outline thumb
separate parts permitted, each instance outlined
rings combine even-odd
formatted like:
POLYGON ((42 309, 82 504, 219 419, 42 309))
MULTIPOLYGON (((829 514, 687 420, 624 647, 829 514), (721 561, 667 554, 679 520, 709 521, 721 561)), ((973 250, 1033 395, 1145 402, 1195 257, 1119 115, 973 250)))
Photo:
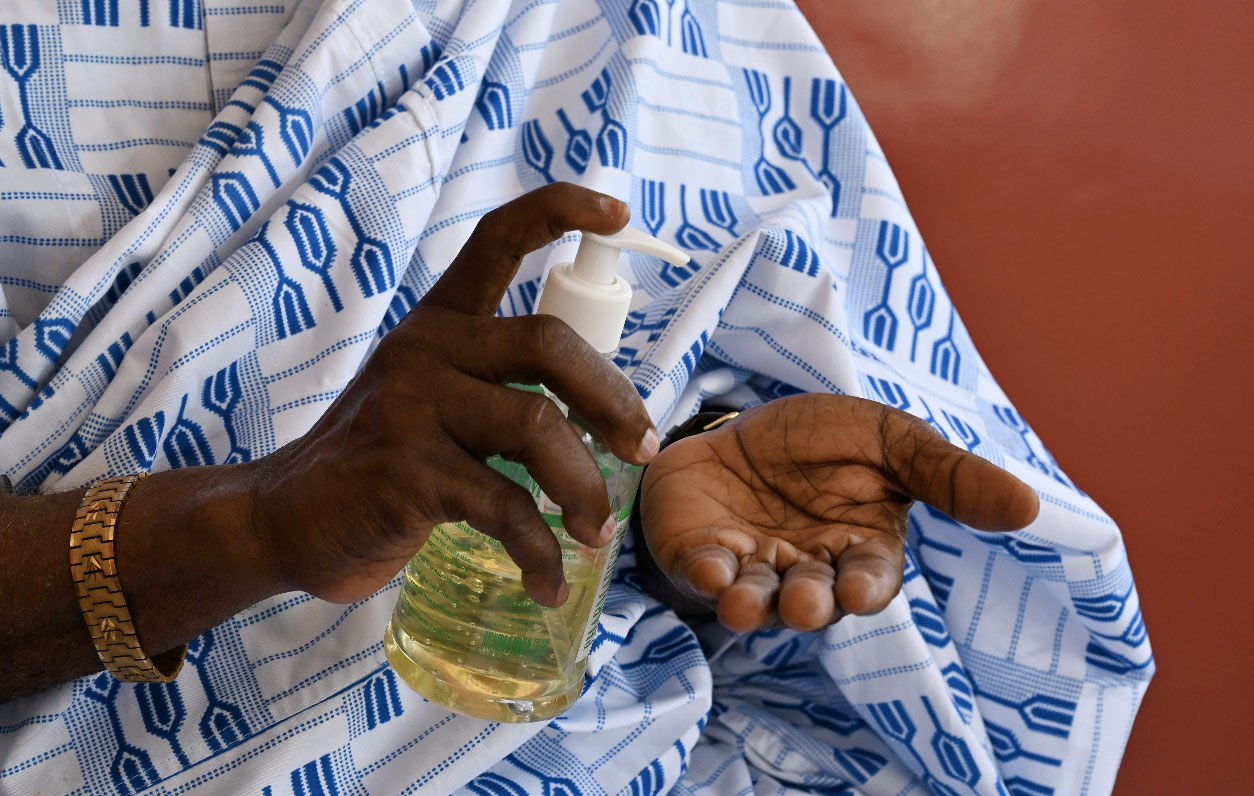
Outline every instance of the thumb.
POLYGON ((894 418, 884 425, 884 466, 913 498, 924 501, 956 520, 978 530, 991 531, 1008 531, 1023 528, 1035 519, 1039 511, 1039 500, 1035 491, 1015 476, 979 456, 951 444, 926 423, 904 413, 894 413, 894 418))

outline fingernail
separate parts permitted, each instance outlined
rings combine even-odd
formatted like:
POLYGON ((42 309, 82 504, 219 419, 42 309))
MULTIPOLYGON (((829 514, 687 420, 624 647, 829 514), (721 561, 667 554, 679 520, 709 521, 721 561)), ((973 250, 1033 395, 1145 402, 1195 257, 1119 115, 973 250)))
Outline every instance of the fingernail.
POLYGON ((564 604, 568 598, 569 594, 569 589, 567 583, 563 580, 560 584, 556 596, 556 605, 559 606, 564 604))
POLYGON ((603 523, 598 534, 598 540, 603 544, 608 543, 612 538, 618 526, 612 513, 603 523))
POLYGON ((602 211, 609 216, 617 216, 620 212, 620 208, 622 203, 618 200, 608 196, 602 196, 599 201, 602 211))
POLYGON ((640 458, 646 461, 650 460, 658 453, 660 446, 659 439, 655 429, 650 427, 646 432, 639 445, 638 450, 640 458))

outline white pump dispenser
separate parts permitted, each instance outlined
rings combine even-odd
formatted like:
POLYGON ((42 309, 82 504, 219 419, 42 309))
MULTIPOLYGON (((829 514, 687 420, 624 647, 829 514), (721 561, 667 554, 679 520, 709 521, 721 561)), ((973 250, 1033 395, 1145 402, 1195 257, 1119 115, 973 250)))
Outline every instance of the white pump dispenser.
POLYGON ((626 228, 609 236, 584 231, 574 262, 557 264, 550 271, 535 312, 559 317, 599 352, 609 355, 616 352, 629 309, 632 291, 626 280, 615 273, 622 249, 631 249, 660 258, 676 265, 685 265, 691 258, 681 250, 636 229, 626 228))

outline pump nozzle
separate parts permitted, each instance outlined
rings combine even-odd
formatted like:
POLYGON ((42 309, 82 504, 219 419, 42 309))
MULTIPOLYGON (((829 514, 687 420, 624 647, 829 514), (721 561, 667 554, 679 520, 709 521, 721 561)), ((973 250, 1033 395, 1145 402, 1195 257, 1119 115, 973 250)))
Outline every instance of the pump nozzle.
POLYGON ((585 231, 573 264, 574 274, 592 283, 606 285, 612 283, 622 249, 632 249, 678 265, 686 264, 690 258, 680 250, 638 230, 628 227, 612 235, 601 235, 585 231))
POLYGON ((615 273, 622 248, 632 249, 661 258, 677 265, 686 264, 690 258, 681 250, 635 229, 626 228, 612 235, 584 233, 573 263, 564 263, 554 266, 550 271, 536 311, 561 318, 601 353, 610 354, 617 349, 631 299, 631 289, 625 280, 615 273))

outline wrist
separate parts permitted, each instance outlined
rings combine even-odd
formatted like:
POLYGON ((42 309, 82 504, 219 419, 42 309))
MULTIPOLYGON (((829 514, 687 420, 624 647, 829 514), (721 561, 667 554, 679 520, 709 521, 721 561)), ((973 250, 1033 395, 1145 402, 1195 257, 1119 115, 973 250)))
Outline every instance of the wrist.
POLYGON ((256 464, 248 463, 186 468, 155 474, 136 487, 121 519, 124 544, 131 547, 134 555, 142 553, 146 560, 170 562, 169 573, 188 572, 185 562, 193 562, 204 577, 225 579, 238 602, 250 604, 282 591, 282 577, 275 560, 269 528, 257 519, 255 485, 258 481, 256 464), (161 529, 158 533, 126 533, 129 527, 161 529))
POLYGON ((309 465, 319 457, 301 447, 299 440, 258 459, 240 466, 241 491, 246 498, 247 523, 258 546, 258 562, 264 562, 275 593, 308 589, 307 579, 312 556, 318 561, 317 523, 326 515, 327 504, 322 499, 333 490, 307 485, 322 483, 315 468, 309 465))
POLYGON ((276 521, 276 514, 266 487, 270 482, 269 474, 271 463, 266 457, 258 460, 231 466, 224 479, 227 483, 221 493, 209 496, 210 502, 216 504, 215 511, 220 513, 228 527, 232 525, 239 530, 237 536, 245 541, 240 551, 241 564, 248 567, 256 581, 266 593, 261 598, 291 590, 295 587, 283 554, 285 543, 282 533, 285 524, 276 521))

